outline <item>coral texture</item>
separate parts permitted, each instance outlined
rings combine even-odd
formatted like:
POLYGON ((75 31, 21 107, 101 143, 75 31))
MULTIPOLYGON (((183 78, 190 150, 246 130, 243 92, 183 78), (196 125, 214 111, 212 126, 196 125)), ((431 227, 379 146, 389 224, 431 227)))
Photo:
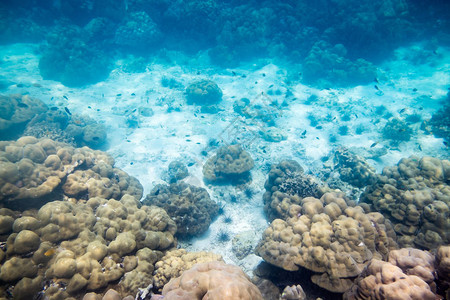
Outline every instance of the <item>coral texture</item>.
POLYGON ((425 249, 434 249, 441 245, 449 245, 450 239, 448 233, 450 229, 450 221, 448 217, 450 210, 450 188, 449 184, 450 174, 450 161, 429 157, 419 158, 413 156, 400 160, 396 166, 384 168, 382 174, 378 176, 376 182, 368 187, 361 197, 361 201, 370 204, 374 210, 384 214, 394 225, 394 229, 399 237, 398 242, 401 247, 419 247, 425 249))
POLYGON ((254 162, 249 153, 243 150, 241 146, 236 144, 237 145, 224 146, 218 149, 216 153, 210 158, 206 162, 203 167, 203 174, 206 180, 210 182, 218 182, 245 183, 249 181, 251 176, 250 171, 254 166, 254 162))
POLYGON ((166 252, 164 256, 155 264, 154 281, 154 287, 161 291, 165 285, 172 279, 179 277, 183 272, 191 268, 195 264, 208 262, 215 261, 223 261, 221 255, 203 251, 199 252, 188 252, 183 249, 177 249, 166 252))
POLYGON ((240 268, 232 265, 228 265, 222 262, 214 261, 194 265, 193 267, 183 273, 180 277, 173 279, 166 284, 163 289, 162 294, 166 300, 183 299, 202 300, 200 299, 221 300, 263 300, 262 296, 258 288, 254 285, 240 268))
POLYGON ((223 95, 222 91, 216 83, 212 81, 208 80, 202 80, 193 83, 189 85, 186 89, 186 93, 187 103, 189 104, 206 105, 210 105, 215 104, 221 101, 223 95))
POLYGON ((122 170, 114 168, 114 159, 103 152, 90 149, 86 147, 80 148, 74 148, 66 144, 55 142, 49 139, 38 139, 29 136, 10 142, 0 142, 0 201, 5 205, 22 209, 27 206, 40 206, 46 202, 58 199, 63 196, 80 199, 98 196, 108 198, 120 199, 123 195, 128 194, 132 195, 139 200, 142 196, 142 187, 136 178, 130 176, 122 170))
POLYGON ((160 207, 167 211, 167 212, 176 223, 178 228, 177 233, 180 235, 193 235, 201 233, 207 230, 212 220, 218 213, 219 207, 210 197, 208 193, 205 189, 187 184, 182 182, 167 185, 163 184, 156 185, 143 201, 143 204, 150 205, 155 205, 160 207))
POLYGON ((289 215, 286 220, 275 219, 265 231, 256 251, 265 261, 289 271, 296 271, 303 267, 316 273, 311 278, 314 283, 332 292, 345 292, 352 283, 352 278, 358 276, 370 259, 387 257, 389 250, 396 247, 395 241, 395 235, 389 224, 380 213, 366 214, 360 206, 349 207, 342 195, 334 193, 326 193, 319 199, 311 197, 302 198, 298 204, 291 204, 289 208, 289 215))

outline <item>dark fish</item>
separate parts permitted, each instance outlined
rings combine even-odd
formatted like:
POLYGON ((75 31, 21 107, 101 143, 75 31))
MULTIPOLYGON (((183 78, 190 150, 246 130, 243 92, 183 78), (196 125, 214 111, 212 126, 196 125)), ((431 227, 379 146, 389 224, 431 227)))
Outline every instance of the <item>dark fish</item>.
POLYGON ((374 87, 376 90, 380 90, 378 86, 376 85, 374 85, 374 87))
POLYGON ((120 97, 123 95, 121 94, 120 93, 115 96, 120 97))
POLYGON ((375 147, 378 143, 379 142, 375 142, 369 147, 371 148, 375 147))
POLYGON ((65 110, 68 115, 72 115, 72 114, 68 108, 66 107, 64 107, 65 110))
POLYGON ((132 93, 131 96, 135 96, 135 93, 132 93))
POLYGON ((259 82, 255 81, 255 85, 256 84, 259 82))
POLYGON ((57 111, 58 109, 58 107, 54 107, 54 106, 49 109, 52 111, 57 111))
POLYGON ((272 84, 268 87, 271 88, 275 85, 273 84, 272 84))
POLYGON ((308 130, 304 130, 301 135, 303 136, 306 135, 307 131, 308 130))
POLYGON ((422 151, 422 148, 420 144, 418 146, 419 151, 422 151))
POLYGON ((448 146, 448 142, 447 141, 443 141, 444 144, 447 148, 448 146))
POLYGON ((52 96, 50 100, 53 100, 55 98, 53 97, 52 96))
POLYGON ((236 74, 233 70, 232 72, 232 75, 235 76, 236 76, 236 74))
POLYGON ((315 127, 317 128, 315 129, 319 129, 319 130, 324 128, 320 125, 319 125, 315 127))
POLYGON ((200 75, 200 71, 199 72, 198 70, 197 75, 200 75))
POLYGON ((104 94, 102 92, 102 98, 104 98, 104 94))
POLYGON ((136 112, 137 109, 136 108, 132 110, 132 113, 136 112))
POLYGON ((100 109, 97 109, 97 111, 100 111, 100 109))
POLYGON ((68 97, 64 95, 63 98, 67 100, 68 100, 68 97))
POLYGON ((406 110, 406 108, 401 109, 399 112, 401 114, 405 112, 406 110))
POLYGON ((133 165, 135 163, 131 162, 130 161, 130 165, 133 165))
POLYGON ((244 78, 248 77, 244 74, 240 77, 244 78))
POLYGON ((376 78, 374 78, 374 81, 377 83, 379 83, 379 80, 376 78))
POLYGON ((191 140, 190 139, 186 139, 186 142, 191 142, 191 140))
POLYGON ((91 106, 88 106, 89 109, 91 109, 91 106))
POLYGON ((319 140, 319 137, 316 137, 317 140, 319 140))
POLYGON ((354 114, 357 119, 358 117, 358 115, 356 113, 354 114))
POLYGON ((194 116, 197 117, 197 115, 198 114, 194 113, 194 116))
POLYGON ((16 105, 19 107, 24 108, 28 108, 28 105, 24 103, 20 103, 20 102, 16 105))
POLYGON ((413 88, 413 92, 417 92, 417 88, 413 88))
POLYGON ((159 195, 160 190, 158 189, 157 189, 154 194, 155 196, 159 195))
POLYGON ((265 77, 267 75, 264 73, 262 73, 262 76, 265 77))

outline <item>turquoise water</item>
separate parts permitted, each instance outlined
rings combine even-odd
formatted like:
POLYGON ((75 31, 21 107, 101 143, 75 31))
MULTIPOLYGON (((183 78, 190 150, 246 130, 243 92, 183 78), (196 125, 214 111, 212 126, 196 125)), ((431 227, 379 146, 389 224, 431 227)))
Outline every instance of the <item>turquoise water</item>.
MULTIPOLYGON (((250 277, 263 260, 285 270, 273 281, 281 291, 286 285, 301 284, 309 297, 336 298, 344 291, 311 282, 308 277, 325 272, 299 265, 310 274, 294 278, 302 272, 285 274, 287 267, 268 258, 258 246, 276 217, 287 221, 289 209, 273 202, 273 186, 287 194, 289 205, 306 205, 298 199, 308 196, 321 197, 324 191, 341 189, 349 206, 364 203, 366 211, 379 212, 392 223, 397 248, 410 247, 433 252, 440 246, 448 245, 449 181, 448 165, 450 136, 450 5, 445 1, 319 1, 248 2, 232 1, 31 1, 3 1, 0 5, 0 130, 1 191, 2 245, 0 280, 1 297, 23 299, 35 296, 62 299, 70 296, 79 299, 92 290, 102 297, 109 287, 116 289, 121 297, 134 296, 158 277, 152 270, 142 273, 135 267, 127 269, 120 264, 137 257, 153 265, 172 248, 183 248, 190 252, 209 251, 222 256, 226 263, 239 266, 250 277), (141 221, 139 229, 123 224, 108 238, 101 226, 114 227, 115 218, 133 220, 131 209, 123 218, 116 212, 100 216, 99 207, 120 205, 108 199, 114 199, 126 206, 157 205, 165 209, 178 229, 149 227, 153 221, 141 221), (51 207, 55 200, 74 204, 66 213, 76 216, 78 211, 92 210, 92 224, 84 225, 91 233, 90 238, 68 226, 72 234, 50 239, 45 232, 43 219, 42 206, 51 207), (91 271, 55 275, 54 269, 64 255, 78 262, 95 239, 107 252, 96 259, 101 275, 109 263, 117 264, 120 271, 97 287, 84 282, 94 282, 91 271), (302 168, 280 174, 280 186, 269 184, 271 169, 284 160, 295 160, 302 168), (15 235, 25 230, 34 231, 39 242, 23 251, 14 248, 15 235), (397 190, 395 201, 385 207, 381 202, 387 191, 374 198, 370 193, 383 186, 387 177, 397 190), (129 232, 137 243, 131 250, 117 251, 114 243, 121 232, 129 232), (12 269, 37 268, 33 273, 9 277, 4 275, 12 259, 19 259, 24 264, 12 269), (309 195, 305 186, 296 187, 304 174, 325 190, 309 195), (151 236, 150 231, 164 232, 169 242, 154 245, 140 235, 151 236), (68 156, 44 146, 44 138, 63 143, 51 147, 71 149, 68 156), (22 216, 34 217, 39 225, 12 226, 22 216), (81 287, 66 290, 76 274, 82 274, 81 287), (143 258, 142 248, 157 252, 158 259, 143 258), (111 159, 89 150, 75 150, 85 146, 107 153, 111 159), (433 222, 428 219, 430 208, 439 211, 433 222), (411 160, 392 171, 399 161, 412 156, 411 160), (54 167, 53 160, 52 154, 60 157, 61 165, 54 167), (31 135, 42 140, 17 139, 31 135), (170 192, 167 184, 179 184, 170 192), (134 204, 123 195, 133 195, 134 204), (423 156, 437 159, 420 161, 423 156), (104 217, 112 222, 94 220, 104 217)), ((363 268, 372 257, 358 258, 349 254, 363 268)), ((150 215, 164 212, 142 209, 142 214, 150 215)), ((353 280, 360 273, 353 273, 343 277, 353 280)), ((444 294, 440 283, 437 293, 444 294)), ((385 252, 380 258, 388 260, 385 252)))

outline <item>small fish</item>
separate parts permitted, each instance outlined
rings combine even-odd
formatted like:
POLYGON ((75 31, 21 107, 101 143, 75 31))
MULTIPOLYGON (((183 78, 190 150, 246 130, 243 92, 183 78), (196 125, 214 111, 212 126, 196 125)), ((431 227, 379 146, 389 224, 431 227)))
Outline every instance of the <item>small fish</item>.
POLYGON ((406 110, 406 108, 401 109, 399 112, 401 114, 405 112, 406 110))
POLYGON ((200 71, 196 71, 198 72, 195 74, 200 75, 201 74, 200 71))
POLYGON ((68 97, 64 95, 63 98, 67 100, 68 100, 68 97))
POLYGON ((358 117, 358 115, 356 113, 354 114, 357 119, 358 117))
POLYGON ((413 92, 417 92, 419 90, 417 88, 413 88, 413 92))
POLYGON ((379 83, 379 80, 376 78, 374 78, 374 82, 379 83))
POLYGON ((132 93, 131 96, 135 96, 135 93, 132 93))
POLYGON ((369 147, 371 148, 375 147, 378 143, 379 142, 375 142, 369 147))
POLYGON ((68 115, 72 115, 72 114, 68 108, 66 107, 64 107, 65 110, 68 115))
POLYGON ((418 146, 419 151, 422 151, 422 148, 420 144, 418 146))
POLYGON ((155 196, 159 195, 160 190, 158 189, 157 189, 154 194, 155 196))
POLYGON ((232 75, 235 76, 236 76, 236 74, 233 70, 232 72, 232 75))
POLYGON ((91 106, 88 106, 89 109, 91 109, 91 106))
POLYGON ((120 97, 123 95, 120 93, 115 96, 120 97))
POLYGON ((104 94, 102 92, 102 98, 104 98, 104 94))
POLYGON ((130 165, 133 165, 135 163, 131 162, 130 161, 130 165))
POLYGON ((265 77, 267 75, 264 73, 262 73, 262 76, 265 77))
POLYGON ((258 84, 257 80, 256 82, 255 80, 255 84, 258 84))
POLYGON ((197 117, 197 115, 198 114, 194 113, 194 116, 197 117))
POLYGON ((50 100, 53 100, 55 98, 53 97, 52 96, 50 100))
POLYGON ((132 110, 132 113, 136 112, 137 109, 136 108, 132 110))
POLYGON ((275 85, 273 84, 272 84, 268 87, 271 88, 275 85))
POLYGON ((301 135, 303 136, 306 135, 307 131, 308 130, 304 130, 301 135))
POLYGON ((447 148, 448 146, 448 142, 447 141, 443 141, 443 143, 447 148))
POLYGON ((316 137, 317 140, 319 140, 319 137, 316 137))
POLYGON ((379 91, 380 90, 378 86, 376 85, 374 85, 374 88, 379 91))
POLYGON ((44 254, 46 257, 50 257, 54 255, 57 251, 57 249, 55 248, 51 248, 44 253, 44 254))

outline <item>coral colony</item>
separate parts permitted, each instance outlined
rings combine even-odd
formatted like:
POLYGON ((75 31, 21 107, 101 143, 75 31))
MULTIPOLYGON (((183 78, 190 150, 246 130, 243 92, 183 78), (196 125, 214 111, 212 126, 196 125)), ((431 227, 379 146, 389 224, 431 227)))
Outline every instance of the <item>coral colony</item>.
POLYGON ((225 1, 85 0, 39 1, 0 1, 0 299, 97 300, 170 300, 175 299, 246 300, 343 299, 347 300, 450 299, 450 72, 450 1, 355 1, 225 1))

